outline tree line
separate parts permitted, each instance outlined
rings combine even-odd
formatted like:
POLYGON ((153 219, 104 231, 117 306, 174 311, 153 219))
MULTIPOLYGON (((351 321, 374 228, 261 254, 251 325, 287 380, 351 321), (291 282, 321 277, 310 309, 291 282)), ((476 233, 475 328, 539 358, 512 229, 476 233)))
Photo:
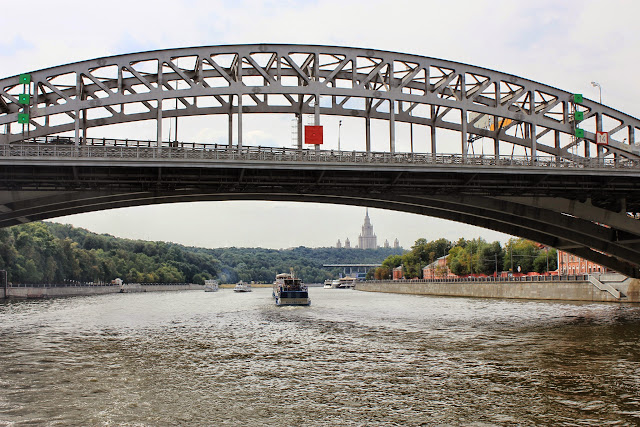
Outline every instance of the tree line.
POLYGON ((390 256, 382 262, 382 266, 371 272, 369 277, 381 280, 390 278, 394 268, 402 266, 404 278, 422 278, 422 268, 433 263, 440 257, 447 256, 446 265, 453 274, 460 276, 475 274, 491 275, 505 271, 525 274, 531 272, 543 273, 557 269, 557 249, 545 247, 529 240, 518 238, 511 238, 504 247, 497 241, 490 243, 481 238, 469 240, 461 238, 455 243, 442 238, 437 240, 431 241, 422 238, 417 240, 410 250, 403 254, 390 256))
POLYGON ((379 263, 390 255, 403 253, 403 249, 383 248, 369 250, 301 247, 283 250, 256 248, 223 248, 211 249, 192 247, 171 243, 124 239, 104 234, 98 234, 68 225, 44 222, 33 222, 0 230, 0 270, 6 270, 9 282, 25 284, 107 283, 118 277, 129 283, 203 283, 205 279, 217 279, 223 283, 233 283, 240 280, 271 283, 277 273, 289 272, 292 267, 296 274, 308 283, 314 283, 338 277, 340 269, 324 268, 323 264, 379 263))

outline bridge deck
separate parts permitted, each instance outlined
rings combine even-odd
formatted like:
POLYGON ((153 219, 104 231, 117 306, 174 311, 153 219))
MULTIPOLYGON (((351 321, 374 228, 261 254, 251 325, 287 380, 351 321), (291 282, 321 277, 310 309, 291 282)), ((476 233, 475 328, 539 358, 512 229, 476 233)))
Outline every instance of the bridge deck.
POLYGON ((528 169, 554 168, 558 174, 565 169, 580 169, 582 173, 606 170, 608 174, 614 171, 640 171, 640 160, 621 158, 585 158, 577 157, 571 160, 554 156, 538 156, 534 159, 528 156, 508 155, 468 155, 452 154, 368 152, 353 151, 319 150, 273 147, 234 146, 214 144, 182 143, 167 143, 158 148, 151 141, 105 139, 87 139, 86 144, 79 146, 55 143, 61 138, 50 139, 46 138, 33 139, 31 143, 21 144, 0 145, 0 163, 5 158, 11 158, 12 164, 17 160, 25 161, 30 159, 39 160, 54 159, 59 162, 70 159, 76 164, 80 160, 141 160, 147 161, 168 160, 177 163, 181 161, 224 161, 241 162, 245 161, 315 163, 343 165, 349 164, 370 165, 432 166, 441 165, 449 168, 459 166, 482 166, 482 169, 473 168, 479 173, 495 168, 518 168, 519 173, 527 173, 528 169))

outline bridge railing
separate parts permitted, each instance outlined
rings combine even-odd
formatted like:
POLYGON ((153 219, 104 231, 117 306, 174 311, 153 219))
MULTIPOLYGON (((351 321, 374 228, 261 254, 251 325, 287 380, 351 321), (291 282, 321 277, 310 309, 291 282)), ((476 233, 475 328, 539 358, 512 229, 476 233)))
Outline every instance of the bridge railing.
POLYGON ((283 162, 310 162, 352 164, 456 165, 492 167, 582 168, 589 169, 640 169, 640 160, 620 158, 612 159, 597 158, 568 160, 564 158, 549 156, 539 156, 533 160, 527 156, 468 155, 464 157, 460 154, 404 153, 372 152, 302 149, 278 147, 260 147, 244 146, 240 148, 228 145, 175 142, 165 144, 159 148, 151 141, 112 139, 88 139, 80 146, 73 145, 70 138, 58 137, 54 138, 48 137, 29 140, 22 144, 0 144, 0 158, 52 158, 63 159, 67 158, 100 159, 156 159, 185 160, 283 162))
POLYGON ((496 282, 562 282, 589 281, 591 275, 587 274, 578 274, 574 275, 548 275, 526 276, 495 277, 491 276, 483 277, 462 277, 423 279, 367 280, 366 283, 386 283, 391 282, 399 284, 408 283, 473 283, 496 282))

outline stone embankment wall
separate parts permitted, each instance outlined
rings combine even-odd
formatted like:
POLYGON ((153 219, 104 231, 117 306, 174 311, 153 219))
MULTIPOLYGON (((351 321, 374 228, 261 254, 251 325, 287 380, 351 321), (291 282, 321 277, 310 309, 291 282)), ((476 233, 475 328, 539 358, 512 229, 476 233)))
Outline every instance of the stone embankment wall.
POLYGON ((627 291, 627 296, 630 301, 636 302, 640 302, 640 280, 636 279, 631 280, 631 281, 627 291))
POLYGON ((598 289, 588 281, 508 282, 438 282, 416 281, 385 281, 357 282, 356 290, 372 292, 400 293, 405 294, 489 298, 552 300, 605 302, 640 302, 640 280, 633 279, 623 291, 625 296, 619 299, 614 297, 611 293, 598 289))
MULTIPOLYGON (((121 287, 118 285, 91 285, 83 286, 80 285, 76 286, 11 286, 7 288, 7 296, 4 295, 6 289, 2 288, 0 291, 0 298, 43 298, 72 296, 95 295, 115 293, 121 293, 121 287)), ((203 290, 205 286, 194 284, 126 284, 122 288, 125 293, 149 292, 168 291, 193 290, 203 290)))

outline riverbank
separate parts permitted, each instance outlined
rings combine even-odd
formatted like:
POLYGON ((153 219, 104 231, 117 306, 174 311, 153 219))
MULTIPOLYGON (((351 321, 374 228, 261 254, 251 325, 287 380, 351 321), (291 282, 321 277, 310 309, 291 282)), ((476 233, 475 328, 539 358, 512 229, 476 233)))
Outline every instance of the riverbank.
POLYGON ((627 303, 640 303, 640 280, 627 278, 616 274, 608 274, 599 276, 581 276, 572 278, 549 280, 527 280, 484 281, 474 280, 464 281, 460 280, 454 281, 375 281, 357 282, 355 289, 359 291, 422 295, 515 299, 542 300, 580 301, 627 303))
POLYGON ((204 285, 194 284, 147 284, 133 283, 135 284, 115 285, 70 285, 60 286, 52 285, 30 286, 7 286, 5 295, 5 288, 0 289, 0 298, 32 299, 75 296, 98 295, 104 294, 121 293, 155 292, 164 291, 199 290, 204 290, 204 285))

